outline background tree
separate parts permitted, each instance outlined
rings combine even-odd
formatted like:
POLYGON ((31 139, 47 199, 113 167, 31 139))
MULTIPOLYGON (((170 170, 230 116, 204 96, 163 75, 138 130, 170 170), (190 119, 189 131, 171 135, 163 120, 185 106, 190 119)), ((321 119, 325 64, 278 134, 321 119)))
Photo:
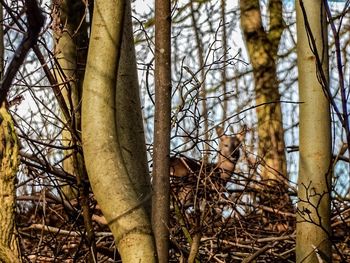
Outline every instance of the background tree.
POLYGON ((63 162, 63 168, 66 173, 76 176, 77 184, 63 184, 62 191, 66 198, 71 199, 76 198, 80 198, 83 207, 84 221, 87 232, 87 238, 91 254, 90 262, 96 261, 96 249, 94 239, 94 234, 88 201, 89 187, 87 183, 88 179, 82 151, 81 138, 81 110, 82 90, 88 46, 87 26, 87 22, 85 18, 85 4, 81 1, 72 1, 68 0, 54 3, 55 17, 55 21, 53 25, 55 36, 55 49, 56 65, 54 75, 58 86, 62 93, 64 100, 64 107, 68 109, 69 119, 66 119, 65 113, 61 115, 65 121, 65 126, 62 132, 62 139, 63 145, 67 148, 63 162))
POLYGON ((255 94, 256 108, 258 123, 258 131, 259 149, 258 154, 261 159, 261 163, 262 169, 260 173, 262 180, 270 180, 267 184, 273 184, 275 180, 281 180, 280 176, 288 178, 285 152, 284 133, 281 105, 281 96, 279 90, 279 83, 277 73, 278 48, 284 27, 282 12, 282 0, 272 0, 268 1, 268 25, 264 27, 262 17, 259 0, 250 1, 240 0, 240 6, 241 14, 240 18, 248 53, 253 70, 255 86, 255 94))
MULTIPOLYGON (((81 177, 85 168, 82 153, 78 148, 81 141, 81 106, 82 90, 88 46, 87 25, 85 10, 86 6, 82 1, 66 0, 64 1, 54 2, 55 18, 53 25, 55 41, 55 55, 57 63, 55 72, 55 77, 64 98, 65 104, 69 112, 70 119, 65 120, 67 125, 63 130, 63 143, 69 148, 73 148, 73 150, 65 150, 66 157, 63 162, 63 167, 66 172, 73 175, 77 175, 81 177)), ((74 198, 74 189, 69 185, 65 185, 65 193, 68 198, 74 198)), ((62 117, 65 118, 64 113, 62 117)))

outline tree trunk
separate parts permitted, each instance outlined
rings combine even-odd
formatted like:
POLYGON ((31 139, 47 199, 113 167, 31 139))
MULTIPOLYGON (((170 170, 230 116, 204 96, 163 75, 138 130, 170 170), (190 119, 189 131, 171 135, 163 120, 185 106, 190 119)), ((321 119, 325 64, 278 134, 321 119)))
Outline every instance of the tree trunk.
MULTIPOLYGON (((55 74, 61 91, 70 114, 70 119, 66 119, 66 127, 63 128, 62 135, 63 145, 74 149, 64 150, 65 157, 63 164, 64 171, 77 177, 77 186, 65 185, 62 187, 62 191, 67 199, 79 198, 83 212, 84 222, 86 229, 88 245, 90 246, 90 262, 94 262, 94 258, 96 258, 96 250, 94 238, 94 234, 89 206, 89 188, 83 154, 80 149, 81 143, 81 108, 82 90, 88 46, 87 25, 85 18, 85 4, 80 0, 65 0, 55 4, 55 21, 53 26, 55 35, 55 51, 57 62, 55 74)), ((65 116, 62 114, 64 120, 65 116)))
POLYGON ((118 69, 116 93, 116 113, 117 133, 122 151, 123 159, 131 181, 134 186, 139 200, 145 200, 144 206, 150 219, 151 217, 151 186, 147 160, 146 146, 144 133, 140 99, 138 77, 134 43, 132 23, 131 10, 130 5, 126 3, 123 31, 120 59, 118 69))
MULTIPOLYGON (((85 6, 82 0, 64 0, 55 5, 55 13, 54 17, 55 51, 57 62, 55 74, 63 96, 70 113, 70 119, 65 120, 67 123, 63 130, 62 135, 63 145, 71 147, 75 147, 75 149, 65 151, 65 158, 63 162, 63 167, 66 172, 73 175, 81 174, 84 167, 82 154, 77 149, 77 145, 81 138, 75 138, 75 134, 80 134, 81 128, 81 107, 82 89, 86 60, 88 44, 87 27, 85 20, 85 6), (77 133, 73 134, 70 132, 73 128, 77 133)), ((63 191, 68 199, 77 198, 77 191, 70 185, 63 187, 63 191)))
POLYGON ((121 148, 120 139, 117 134, 115 102, 116 94, 116 79, 122 39, 122 32, 125 1, 108 1, 96 0, 94 6, 92 26, 84 85, 82 116, 82 129, 83 147, 86 165, 92 189, 111 230, 115 238, 115 242, 123 262, 155 262, 155 251, 151 225, 144 207, 145 198, 140 200, 126 167, 121 148))
MULTIPOLYGON (((226 65, 227 61, 227 55, 229 50, 228 47, 227 43, 227 39, 226 10, 226 2, 225 0, 221 0, 221 17, 222 23, 221 21, 222 27, 222 37, 223 57, 224 65, 226 65)), ((223 112, 222 121, 225 122, 227 117, 228 112, 228 95, 227 91, 228 89, 227 81, 226 66, 222 68, 221 73, 222 88, 223 98, 223 105, 222 103, 223 112)))
POLYGON ((259 0, 240 0, 241 18, 241 24, 253 70, 255 84, 256 102, 257 107, 256 110, 258 121, 258 133, 259 141, 258 152, 261 159, 261 180, 267 180, 267 184, 273 184, 282 177, 287 177, 286 161, 283 124, 280 100, 281 96, 278 87, 278 83, 276 67, 278 47, 283 30, 282 5, 281 0, 270 0, 268 10, 270 18, 269 23, 269 30, 264 29, 262 22, 259 0))
POLYGON ((203 119, 204 129, 203 134, 204 132, 204 140, 203 155, 202 159, 203 159, 204 166, 208 164, 208 160, 210 151, 209 143, 209 131, 208 133, 209 127, 208 113, 207 100, 207 94, 205 64, 205 54, 198 24, 198 22, 195 16, 196 11, 194 8, 194 4, 191 0, 189 4, 190 8, 191 20, 193 29, 195 37, 195 48, 197 49, 200 74, 200 80, 199 78, 200 84, 199 100, 202 106, 201 115, 201 119, 203 119))
POLYGON ((153 159, 153 183, 152 224, 155 237, 158 259, 159 263, 167 263, 169 255, 169 225, 170 195, 169 197, 170 182, 169 178, 170 172, 169 162, 170 148, 170 139, 171 101, 171 4, 169 0, 156 0, 155 3, 155 117, 153 159))
POLYGON ((301 2, 297 1, 297 36, 298 40, 297 47, 299 80, 300 108, 300 125, 299 138, 300 144, 299 148, 300 156, 299 163, 298 196, 299 200, 298 205, 296 243, 296 252, 297 262, 320 262, 319 257, 325 262, 331 262, 330 196, 331 162, 331 140, 329 103, 322 89, 329 89, 327 83, 320 84, 318 77, 321 69, 328 83, 328 48, 326 16, 322 0, 305 0, 301 2), (316 66, 318 58, 323 69, 316 66), (315 46, 311 45, 314 41, 315 46))
POLYGON ((15 218, 16 196, 16 190, 15 186, 18 163, 18 153, 19 149, 17 136, 14 128, 14 124, 12 118, 5 105, 4 102, 0 109, 0 154, 1 158, 0 169, 0 215, 0 262, 19 262, 17 245, 15 237, 15 218))
MULTIPOLYGON (((18 154, 19 148, 17 135, 14 126, 13 120, 4 102, 0 108, 0 262, 20 262, 15 233, 15 218, 16 196, 16 189, 15 185, 18 166, 18 154)), ((0 27, 0 77, 2 80, 4 73, 4 33, 2 25, 0 27)), ((3 21, 3 9, 1 4, 0 7, 0 21, 3 21)))

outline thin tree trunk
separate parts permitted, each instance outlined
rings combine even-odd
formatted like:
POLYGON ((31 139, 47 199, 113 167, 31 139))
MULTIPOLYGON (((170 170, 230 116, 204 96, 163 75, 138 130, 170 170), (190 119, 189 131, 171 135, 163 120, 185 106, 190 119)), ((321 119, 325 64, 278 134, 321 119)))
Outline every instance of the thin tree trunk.
POLYGON ((117 72, 120 54, 125 1, 110 1, 96 0, 94 6, 92 26, 84 85, 82 116, 82 132, 84 156, 92 189, 111 230, 114 236, 116 245, 123 262, 155 262, 155 251, 151 225, 143 205, 146 200, 140 200, 126 167, 122 154, 116 127, 115 95, 117 72))
POLYGON ((331 169, 331 139, 329 102, 326 97, 323 89, 328 89, 328 50, 326 16, 322 0, 297 0, 296 4, 297 8, 297 46, 299 81, 300 106, 299 153, 298 204, 296 243, 296 254, 297 262, 312 263, 320 263, 319 257, 324 262, 331 262, 331 244, 330 237, 331 233, 330 222, 330 191, 331 169), (318 78, 321 69, 323 72, 327 82, 320 83, 318 78), (322 69, 315 66, 318 60, 322 65, 322 69))
POLYGON ((153 165, 153 190, 152 215, 152 224, 155 237, 158 259, 159 263, 167 263, 169 255, 169 222, 170 198, 169 194, 170 184, 169 178, 170 170, 169 165, 170 143, 170 139, 171 99, 171 2, 168 0, 156 0, 155 3, 155 95, 155 115, 154 138, 153 165))
POLYGON ((279 180, 280 176, 287 177, 286 160, 284 138, 284 133, 280 100, 281 96, 278 87, 278 82, 276 69, 277 55, 279 43, 283 30, 282 5, 281 0, 269 0, 269 30, 264 29, 262 22, 259 0, 240 0, 241 18, 241 24, 253 70, 255 85, 256 105, 259 105, 256 109, 258 121, 258 130, 259 144, 258 151, 262 161, 262 165, 261 176, 262 180, 269 180, 265 183, 274 184, 275 180, 279 180))
POLYGON ((221 0, 221 9, 222 29, 222 36, 223 56, 224 66, 221 71, 222 79, 223 99, 223 106, 222 104, 223 110, 223 115, 222 119, 223 123, 225 121, 227 117, 228 105, 227 84, 227 77, 226 70, 227 56, 228 48, 227 43, 227 39, 226 18, 226 2, 225 0, 221 0))
POLYGON ((195 36, 196 50, 197 48, 199 66, 200 70, 200 81, 201 85, 199 94, 202 107, 202 115, 204 126, 204 137, 203 162, 205 166, 208 162, 209 152, 209 145, 208 143, 209 139, 209 135, 208 131, 209 127, 208 113, 207 104, 207 99, 206 80, 204 54, 204 50, 200 34, 200 31, 198 27, 197 22, 195 15, 196 9, 195 11, 192 0, 190 2, 190 7, 192 24, 195 36))

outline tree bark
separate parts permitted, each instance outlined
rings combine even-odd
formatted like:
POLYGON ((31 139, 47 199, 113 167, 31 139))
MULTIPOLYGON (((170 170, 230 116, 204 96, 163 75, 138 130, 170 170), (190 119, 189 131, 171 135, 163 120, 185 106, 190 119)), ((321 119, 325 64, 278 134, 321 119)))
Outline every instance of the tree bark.
POLYGON ((331 262, 330 194, 331 166, 331 138, 329 102, 326 97, 323 89, 328 89, 328 49, 326 16, 322 0, 297 0, 296 4, 297 8, 297 46, 299 81, 300 106, 299 153, 298 204, 296 243, 296 254, 297 262, 320 262, 318 258, 321 257, 323 262, 331 262), (322 69, 327 82, 320 83, 318 77, 322 69), (322 68, 318 67, 316 61, 320 61, 322 68))
MULTIPOLYGON (((11 115, 3 102, 0 108, 0 187, 0 262, 20 262, 15 233, 15 218, 16 196, 16 186, 15 188, 17 171, 19 163, 18 154, 19 148, 17 135, 14 127, 14 123, 11 115)), ((4 33, 2 25, 0 27, 0 78, 2 79, 4 75, 4 33)), ((0 21, 3 21, 3 9, 1 4, 0 7, 0 21)))
POLYGON ((4 102, 0 109, 0 154, 1 158, 0 169, 0 215, 0 262, 19 262, 18 255, 18 249, 15 236, 15 218, 16 196, 16 190, 15 185, 18 166, 18 154, 19 148, 18 141, 12 118, 5 105, 4 102))
MULTIPOLYGON (((65 157, 63 164, 64 171, 77 177, 77 186, 65 185, 62 187, 62 191, 67 199, 79 198, 82 208, 88 243, 91 249, 90 262, 94 262, 96 257, 96 249, 94 237, 94 233, 89 206, 89 188, 83 154, 80 149, 81 145, 81 107, 82 91, 88 45, 87 26, 85 19, 85 4, 80 0, 63 0, 55 5, 55 21, 53 26, 55 35, 55 51, 57 64, 55 72, 56 78, 66 104, 69 111, 70 119, 66 119, 66 127, 63 128, 62 135, 63 145, 73 147, 74 149, 64 151, 65 157)), ((66 116, 62 113, 64 120, 66 116)))
POLYGON ((282 5, 281 0, 270 0, 268 8, 269 16, 269 30, 264 29, 262 22, 259 0, 240 0, 241 18, 241 24, 250 59, 252 65, 255 84, 256 103, 257 107, 256 110, 258 121, 258 133, 259 141, 258 152, 261 159, 261 179, 266 180, 269 185, 273 184, 282 177, 287 177, 286 161, 283 124, 280 100, 281 96, 278 87, 278 83, 276 67, 278 47, 283 30, 282 5))
MULTIPOLYGON (((82 88, 84 76, 88 45, 87 26, 85 19, 85 6, 81 0, 63 0, 55 5, 54 25, 55 47, 55 52, 57 63, 55 73, 61 91, 70 114, 70 119, 65 119, 63 113, 63 117, 67 123, 62 132, 62 138, 64 146, 76 146, 76 149, 70 150, 66 150, 64 153, 66 157, 63 162, 63 167, 66 172, 73 175, 81 174, 84 167, 82 154, 77 150, 80 139, 71 134, 71 129, 77 130, 76 134, 80 134, 81 128, 81 108, 82 88)), ((77 198, 77 191, 70 185, 63 187, 63 191, 68 199, 77 198)))
POLYGON ((143 205, 145 200, 140 200, 126 167, 123 157, 119 138, 117 134, 115 102, 116 92, 116 81, 122 38, 122 32, 125 1, 108 1, 96 0, 94 6, 92 26, 84 85, 82 112, 82 129, 83 147, 86 165, 92 189, 111 230, 115 238, 115 242, 123 262, 155 262, 155 251, 151 225, 143 205))
POLYGON ((160 263, 167 263, 169 255, 169 223, 170 201, 169 191, 170 187, 169 175, 170 175, 169 159, 170 151, 170 139, 171 101, 171 2, 168 0, 156 0, 155 3, 155 115, 154 138, 153 161, 153 184, 152 223, 156 244, 158 259, 160 263))
POLYGON ((85 6, 82 0, 63 0, 56 6, 56 10, 54 26, 55 40, 55 52, 58 65, 56 72, 59 83, 63 86, 62 91, 70 112, 72 115, 72 120, 67 120, 75 123, 77 129, 80 131, 81 127, 81 110, 80 106, 82 94, 82 89, 84 76, 88 45, 87 24, 85 20, 85 6))
POLYGON ((138 77, 134 43, 132 23, 131 10, 130 4, 128 0, 125 9, 124 23, 120 59, 118 69, 116 92, 116 114, 117 132, 124 162, 129 175, 136 192, 139 200, 145 200, 144 206, 149 217, 151 220, 151 189, 150 176, 148 168, 146 146, 144 133, 140 99, 138 77))

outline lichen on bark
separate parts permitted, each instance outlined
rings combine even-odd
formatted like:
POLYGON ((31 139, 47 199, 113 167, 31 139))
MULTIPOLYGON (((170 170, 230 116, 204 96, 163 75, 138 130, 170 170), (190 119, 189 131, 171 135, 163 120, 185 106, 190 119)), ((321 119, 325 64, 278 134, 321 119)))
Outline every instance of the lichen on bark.
POLYGON ((12 118, 4 103, 3 104, 0 109, 0 155, 1 159, 0 164, 0 239, 0 262, 18 262, 18 252, 15 240, 15 207, 16 197, 15 190, 16 177, 18 166, 18 154, 19 148, 18 141, 12 118))

